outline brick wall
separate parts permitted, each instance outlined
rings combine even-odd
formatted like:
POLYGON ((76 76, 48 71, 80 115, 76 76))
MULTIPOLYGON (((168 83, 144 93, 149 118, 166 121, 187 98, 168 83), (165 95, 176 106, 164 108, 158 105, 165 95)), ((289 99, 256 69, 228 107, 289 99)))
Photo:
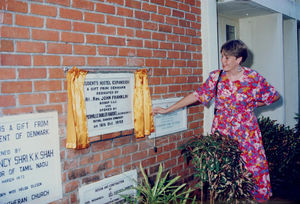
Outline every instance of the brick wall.
POLYGON ((65 148, 67 112, 67 97, 66 76, 62 68, 76 66, 80 68, 89 67, 131 67, 150 68, 149 77, 150 87, 153 99, 185 96, 198 86, 202 79, 201 33, 201 19, 200 0, 101 0, 97 1, 69 0, 36 0, 26 1, 0 0, 1 10, 1 31, 0 98, 1 116, 55 110, 59 113, 59 126, 63 188, 63 199, 56 203, 73 203, 79 201, 78 188, 83 185, 94 182, 113 175, 136 168, 142 163, 150 176, 154 176, 160 163, 173 175, 180 175, 187 180, 191 175, 191 169, 187 168, 177 148, 185 139, 203 133, 203 106, 189 106, 188 113, 188 130, 156 139, 157 153, 153 151, 153 140, 146 138, 136 139, 132 130, 113 133, 102 136, 108 140, 93 142, 90 148, 82 150, 70 150, 65 148))

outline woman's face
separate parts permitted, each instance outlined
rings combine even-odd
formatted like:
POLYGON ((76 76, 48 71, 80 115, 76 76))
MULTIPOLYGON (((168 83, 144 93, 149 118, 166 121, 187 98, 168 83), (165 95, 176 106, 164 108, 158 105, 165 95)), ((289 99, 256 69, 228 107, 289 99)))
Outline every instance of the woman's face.
POLYGON ((237 58, 234 56, 227 55, 227 54, 223 52, 225 51, 222 51, 221 61, 222 65, 224 71, 231 71, 237 69, 238 69, 239 66, 242 59, 242 57, 237 58))

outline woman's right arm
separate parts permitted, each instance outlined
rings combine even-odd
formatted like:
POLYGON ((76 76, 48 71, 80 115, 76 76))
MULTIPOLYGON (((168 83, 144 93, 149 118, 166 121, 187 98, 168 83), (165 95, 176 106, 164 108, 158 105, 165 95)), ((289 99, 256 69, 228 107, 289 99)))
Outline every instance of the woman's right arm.
POLYGON ((197 99, 194 95, 195 94, 191 93, 171 106, 167 108, 155 107, 153 109, 153 113, 156 114, 165 114, 171 112, 172 112, 179 109, 194 103, 198 100, 197 99))

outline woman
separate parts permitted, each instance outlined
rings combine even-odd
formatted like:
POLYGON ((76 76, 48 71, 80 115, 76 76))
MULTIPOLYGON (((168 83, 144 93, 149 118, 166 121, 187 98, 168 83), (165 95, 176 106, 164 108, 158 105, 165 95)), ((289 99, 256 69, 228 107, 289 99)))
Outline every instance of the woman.
POLYGON ((271 104, 279 99, 279 95, 275 88, 268 83, 262 76, 252 69, 240 66, 246 59, 248 55, 248 50, 245 44, 239 40, 232 40, 225 43, 221 48, 223 72, 221 72, 219 82, 217 83, 219 76, 220 70, 212 71, 205 83, 200 86, 198 90, 188 95, 173 105, 165 109, 160 107, 153 108, 153 114, 165 114, 186 106, 198 101, 205 105, 215 96, 215 107, 216 109, 211 131, 213 132, 218 131, 223 135, 228 135, 238 141, 240 150, 242 151, 242 157, 246 163, 246 167, 252 174, 255 179, 255 191, 251 193, 258 202, 262 202, 268 200, 272 194, 269 175, 268 165, 257 120, 253 112, 256 107, 271 104), (215 93, 216 84, 218 84, 217 95, 215 93))

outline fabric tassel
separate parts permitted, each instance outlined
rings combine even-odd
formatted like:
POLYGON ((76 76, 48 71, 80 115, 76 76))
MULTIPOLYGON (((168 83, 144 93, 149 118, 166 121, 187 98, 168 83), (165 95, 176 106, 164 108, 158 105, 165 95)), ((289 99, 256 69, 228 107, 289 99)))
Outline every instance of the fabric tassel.
POLYGON ((145 136, 146 135, 150 135, 155 130, 154 125, 153 119, 152 106, 150 92, 148 85, 147 70, 145 69, 140 69, 142 70, 137 70, 135 73, 135 81, 134 98, 133 103, 134 101, 134 124, 135 134, 136 138, 141 138, 145 136))
POLYGON ((89 147, 87 124, 86 112, 84 92, 84 81, 88 71, 80 70, 74 66, 72 69, 68 71, 67 76, 68 103, 67 124, 67 131, 66 148, 77 149, 83 149, 89 147))

